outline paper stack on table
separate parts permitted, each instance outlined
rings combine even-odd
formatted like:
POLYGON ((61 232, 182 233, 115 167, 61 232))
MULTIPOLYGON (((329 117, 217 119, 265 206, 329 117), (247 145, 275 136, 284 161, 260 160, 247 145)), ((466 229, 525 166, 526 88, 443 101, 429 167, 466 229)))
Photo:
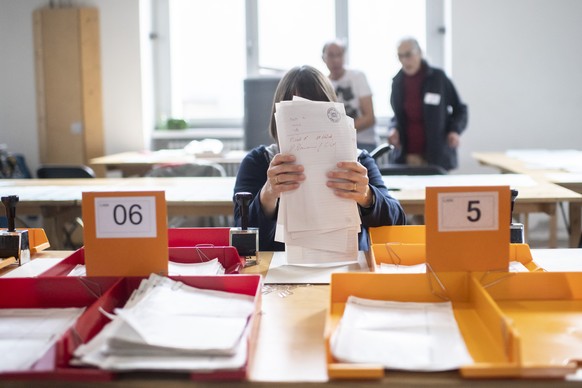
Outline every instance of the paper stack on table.
POLYGON ((358 242, 357 235, 360 230, 360 219, 356 202, 338 197, 326 186, 328 170, 337 169, 338 161, 355 161, 357 157, 356 132, 352 119, 346 115, 343 103, 311 101, 294 96, 293 101, 284 101, 277 103, 275 115, 280 152, 292 154, 296 157, 296 163, 304 166, 305 180, 296 191, 282 193, 279 204, 277 227, 275 240, 285 242, 289 264, 308 264, 355 261, 358 253, 358 242))
POLYGON ((39 358, 43 356, 70 327, 74 324, 76 320, 83 312, 85 308, 37 308, 15 309, 0 309, 0 351, 3 356, 0 365, 0 372, 29 370, 39 358))
POLYGON ((80 346, 75 352, 74 364, 90 365, 109 370, 157 370, 192 371, 226 369, 238 369, 245 365, 247 358, 247 341, 249 320, 255 309, 253 296, 219 291, 200 289, 157 275, 151 275, 149 279, 144 280, 130 298, 124 307, 116 310, 112 321, 97 335, 89 342, 80 346))
MULTIPOLYGON (((197 263, 181 263, 169 261, 168 264, 168 270, 169 276, 197 276, 202 275, 206 276, 215 275, 221 275, 225 274, 225 269, 217 258, 206 261, 197 263)), ((86 267, 82 264, 78 264, 69 272, 67 276, 86 276, 86 267)))
MULTIPOLYGON (((414 265, 405 265, 397 264, 381 263, 376 269, 377 272, 384 273, 427 273, 427 267, 425 263, 418 264, 414 265)), ((517 261, 510 261, 509 263, 508 272, 530 272, 521 262, 517 261)))
POLYGON ((473 363, 455 319, 451 302, 435 303, 399 302, 364 299, 350 296, 340 323, 331 340, 331 352, 340 362, 382 364, 385 368, 418 371, 442 371, 461 368, 461 366, 473 363))

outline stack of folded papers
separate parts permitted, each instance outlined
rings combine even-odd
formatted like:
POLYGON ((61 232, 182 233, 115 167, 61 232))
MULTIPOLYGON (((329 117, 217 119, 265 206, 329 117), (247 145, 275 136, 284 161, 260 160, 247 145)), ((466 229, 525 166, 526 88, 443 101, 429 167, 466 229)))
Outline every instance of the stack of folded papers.
POLYGON ((167 370, 187 372, 238 369, 244 366, 247 360, 247 345, 249 320, 255 309, 253 296, 195 288, 174 280, 156 275, 151 275, 149 279, 144 280, 130 298, 124 307, 115 310, 110 322, 89 342, 80 346, 75 352, 72 364, 89 365, 108 370, 167 370))
POLYGON ((291 101, 277 102, 275 115, 280 152, 295 155, 297 164, 303 165, 306 178, 297 190, 282 193, 279 204, 277 226, 275 240, 286 243, 289 264, 310 264, 355 261, 358 253, 358 243, 357 236, 360 230, 360 219, 356 201, 337 197, 332 190, 326 186, 328 172, 337 168, 338 161, 355 161, 357 157, 356 134, 352 119, 345 114, 344 105, 340 103, 313 101, 296 97, 291 101))

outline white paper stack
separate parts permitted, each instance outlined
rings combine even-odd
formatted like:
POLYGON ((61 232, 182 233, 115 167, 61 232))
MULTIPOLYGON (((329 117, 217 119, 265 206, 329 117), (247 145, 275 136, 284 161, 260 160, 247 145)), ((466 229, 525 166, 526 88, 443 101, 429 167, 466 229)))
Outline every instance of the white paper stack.
POLYGON ((414 265, 405 265, 397 264, 381 263, 377 268, 377 272, 384 273, 426 273, 427 268, 425 263, 418 264, 414 265))
POLYGON ((356 134, 352 119, 347 116, 343 104, 331 102, 317 102, 294 97, 293 101, 283 101, 277 104, 275 114, 280 152, 295 155, 297 164, 303 165, 306 179, 296 191, 282 193, 280 200, 276 234, 275 240, 286 243, 289 264, 310 264, 355 261, 358 253, 357 235, 360 230, 360 219, 356 202, 338 197, 326 186, 327 172, 337 168, 337 161, 355 161, 357 157, 356 134))
POLYGON ((180 263, 169 261, 168 271, 170 276, 185 276, 208 275, 220 275, 225 274, 225 269, 218 259, 219 258, 215 258, 210 260, 198 263, 180 263))
POLYGON ((115 310, 113 320, 92 340, 76 349, 74 364, 93 365, 106 370, 142 370, 207 371, 222 369, 237 369, 243 367, 247 358, 248 322, 255 309, 253 296, 217 291, 200 289, 157 275, 151 275, 149 279, 143 281, 123 308, 115 310))
POLYGON ((35 362, 47 352, 54 344, 74 323, 84 310, 84 308, 36 308, 29 309, 0 309, 0 352, 3 356, 0 365, 0 372, 29 370, 35 362))
MULTIPOLYGON (((413 265, 405 265, 395 264, 381 263, 377 268, 377 272, 384 273, 427 273, 427 268, 425 263, 413 265)), ((529 272, 529 270, 521 263, 517 261, 510 261, 509 263, 508 272, 529 272)))
POLYGON ((341 362, 382 364, 385 368, 418 371, 441 371, 455 369, 473 362, 457 325, 450 302, 434 303, 399 302, 371 300, 350 296, 347 301, 345 311, 338 327, 331 339, 331 350, 335 358, 341 362))
MULTIPOLYGON (((180 263, 169 261, 168 266, 168 271, 170 276, 196 276, 203 275, 201 276, 221 275, 225 273, 225 269, 217 258, 208 261, 197 263, 180 263)), ((67 276, 86 276, 86 266, 78 263, 67 276)))

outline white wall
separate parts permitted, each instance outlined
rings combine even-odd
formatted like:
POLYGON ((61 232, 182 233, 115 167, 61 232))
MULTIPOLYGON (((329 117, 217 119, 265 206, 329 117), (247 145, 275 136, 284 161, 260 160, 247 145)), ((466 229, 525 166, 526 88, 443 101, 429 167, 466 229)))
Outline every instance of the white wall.
MULTIPOLYGON (((578 48, 578 38, 582 36, 582 0, 451 0, 452 20, 451 40, 453 52, 451 66, 453 79, 462 97, 469 105, 469 128, 462 138, 459 173, 493 171, 478 166, 471 158, 471 151, 503 150, 507 148, 582 148, 582 126, 578 112, 582 103, 582 53, 578 48)), ((148 0, 89 0, 82 3, 97 6, 100 10, 101 32, 104 122, 107 153, 148 148, 147 136, 151 127, 148 117, 151 107, 141 94, 149 88, 142 87, 145 76, 140 70, 140 4, 148 0)), ((10 150, 24 153, 32 170, 38 166, 38 152, 33 54, 32 11, 49 0, 0 0, 0 143, 8 143, 10 150)))
MULTIPOLYGON (((96 6, 100 10, 101 32, 101 54, 105 143, 106 153, 112 153, 130 150, 141 150, 149 146, 144 137, 144 124, 142 92, 142 74, 140 68, 140 0, 93 0, 91 1, 74 1, 74 4, 96 6)), ((33 173, 39 165, 36 114, 35 73, 34 69, 32 13, 35 9, 48 4, 48 0, 1 0, 0 5, 0 143, 6 143, 11 151, 25 154, 29 166, 33 173)))
POLYGON ((35 167, 38 163, 38 151, 34 60, 32 10, 46 3, 46 1, 36 0, 25 1, 13 0, 1 0, 0 5, 0 143, 6 143, 11 151, 24 153, 30 168, 35 167))
POLYGON ((140 26, 140 0, 93 0, 92 3, 99 8, 101 19, 101 31, 103 95, 103 106, 106 154, 135 150, 142 150, 150 146, 144 140, 144 108, 141 63, 140 26))
POLYGON ((582 106, 582 55, 579 40, 582 35, 582 1, 574 0, 452 0, 452 73, 455 85, 469 107, 469 128, 462 137, 459 172, 493 172, 480 166, 470 157, 472 151, 502 151, 509 148, 573 148, 582 149, 582 122, 579 117, 582 106))

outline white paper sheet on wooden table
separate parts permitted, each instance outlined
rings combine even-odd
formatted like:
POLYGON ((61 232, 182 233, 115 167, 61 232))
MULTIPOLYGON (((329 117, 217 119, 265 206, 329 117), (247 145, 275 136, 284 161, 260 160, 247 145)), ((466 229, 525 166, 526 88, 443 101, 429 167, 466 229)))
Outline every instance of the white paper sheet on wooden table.
POLYGON ((264 282, 266 284, 329 284, 331 280, 331 274, 339 272, 370 272, 370 270, 365 257, 364 252, 360 251, 355 261, 348 263, 339 263, 335 265, 328 264, 316 265, 287 265, 287 252, 274 252, 270 266, 264 282))

